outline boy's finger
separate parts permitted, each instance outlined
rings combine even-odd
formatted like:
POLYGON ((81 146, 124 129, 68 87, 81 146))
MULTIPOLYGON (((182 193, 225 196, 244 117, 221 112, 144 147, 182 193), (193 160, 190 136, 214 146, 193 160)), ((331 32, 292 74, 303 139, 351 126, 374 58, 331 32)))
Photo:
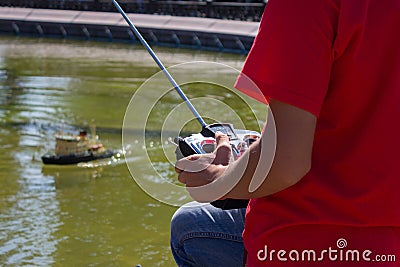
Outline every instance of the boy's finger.
POLYGON ((175 171, 179 173, 183 171, 188 172, 199 172, 207 168, 213 161, 215 157, 215 155, 209 154, 202 154, 204 155, 195 154, 182 159, 178 160, 175 165, 175 171))
POLYGON ((182 172, 178 175, 178 181, 184 184, 186 184, 186 181, 185 174, 186 173, 182 172))

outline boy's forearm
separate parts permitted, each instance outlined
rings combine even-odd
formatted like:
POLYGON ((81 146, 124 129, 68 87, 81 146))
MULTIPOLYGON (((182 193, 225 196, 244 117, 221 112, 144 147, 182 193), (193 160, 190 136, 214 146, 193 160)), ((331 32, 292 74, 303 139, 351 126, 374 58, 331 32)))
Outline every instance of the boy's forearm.
MULTIPOLYGON (((279 157, 275 157, 269 172, 264 174, 262 177, 260 173, 256 174, 255 173, 256 168, 258 168, 261 151, 261 142, 258 142, 253 145, 250 148, 239 160, 230 165, 219 179, 238 179, 239 181, 236 185, 224 198, 243 199, 257 198, 266 196, 278 192, 287 188, 298 182, 307 172, 295 174, 288 170, 283 171, 285 165, 279 157), (251 191, 250 184, 253 179, 260 179, 264 181, 260 185, 255 191, 251 191)), ((260 164, 265 163, 261 161, 260 164)))
POLYGON ((231 163, 224 173, 219 179, 233 179, 239 181, 225 197, 230 198, 242 199, 257 198, 267 196, 285 189, 293 185, 305 176, 311 167, 311 158, 314 134, 316 122, 316 117, 305 111, 281 102, 276 101, 272 101, 270 105, 274 115, 274 119, 269 112, 266 126, 260 140, 256 142, 244 153, 240 159, 235 162, 231 163))

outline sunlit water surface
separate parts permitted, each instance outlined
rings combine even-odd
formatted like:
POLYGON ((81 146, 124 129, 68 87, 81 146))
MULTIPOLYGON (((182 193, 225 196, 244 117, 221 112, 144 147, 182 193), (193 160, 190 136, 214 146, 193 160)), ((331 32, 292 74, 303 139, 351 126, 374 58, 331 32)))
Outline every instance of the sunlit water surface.
MULTIPOLYGON (((148 54, 140 46, 105 43, 79 42, 39 39, 0 38, 0 166, 0 266, 134 266, 139 263, 143 266, 175 266, 169 248, 169 221, 176 208, 159 202, 142 191, 131 177, 123 157, 86 165, 60 166, 44 166, 39 157, 54 146, 54 134, 58 131, 75 132, 81 128, 88 130, 91 122, 95 121, 98 133, 105 146, 118 150, 122 150, 121 131, 125 110, 134 92, 145 80, 159 70, 148 54)), ((167 66, 195 60, 217 61, 240 69, 245 56, 176 49, 156 48, 156 52, 167 66)), ((153 156, 154 164, 165 177, 171 180, 176 179, 172 165, 162 157, 153 156)), ((167 103, 170 108, 181 101, 176 97, 167 103)), ((127 150, 141 149, 133 144, 127 150)), ((160 144, 155 142, 151 145, 156 147, 160 144)), ((158 121, 152 123, 158 126, 158 121)))

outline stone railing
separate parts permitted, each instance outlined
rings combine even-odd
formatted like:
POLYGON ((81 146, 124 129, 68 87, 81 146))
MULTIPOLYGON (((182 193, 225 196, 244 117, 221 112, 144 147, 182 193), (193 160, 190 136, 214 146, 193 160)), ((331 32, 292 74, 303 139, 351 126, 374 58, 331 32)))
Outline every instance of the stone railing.
MULTIPOLYGON (((265 6, 265 1, 229 2, 222 2, 209 0, 207 1, 168 1, 146 0, 120 0, 119 3, 126 12, 130 13, 153 14, 192 17, 202 17, 222 19, 249 21, 259 21, 265 6)), ((0 6, 35 8, 73 10, 90 11, 116 12, 115 8, 110 0, 21 0, 0 0, 0 6)))

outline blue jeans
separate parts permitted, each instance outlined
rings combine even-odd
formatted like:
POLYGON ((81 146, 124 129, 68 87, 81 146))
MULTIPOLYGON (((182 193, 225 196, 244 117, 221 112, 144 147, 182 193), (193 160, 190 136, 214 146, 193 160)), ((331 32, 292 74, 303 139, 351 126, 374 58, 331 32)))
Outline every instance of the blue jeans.
POLYGON ((203 204, 192 202, 178 209, 173 216, 171 222, 171 247, 172 253, 178 266, 208 266, 229 267, 242 266, 244 249, 242 238, 242 233, 244 226, 245 209, 223 210, 216 208, 209 204, 203 204))

